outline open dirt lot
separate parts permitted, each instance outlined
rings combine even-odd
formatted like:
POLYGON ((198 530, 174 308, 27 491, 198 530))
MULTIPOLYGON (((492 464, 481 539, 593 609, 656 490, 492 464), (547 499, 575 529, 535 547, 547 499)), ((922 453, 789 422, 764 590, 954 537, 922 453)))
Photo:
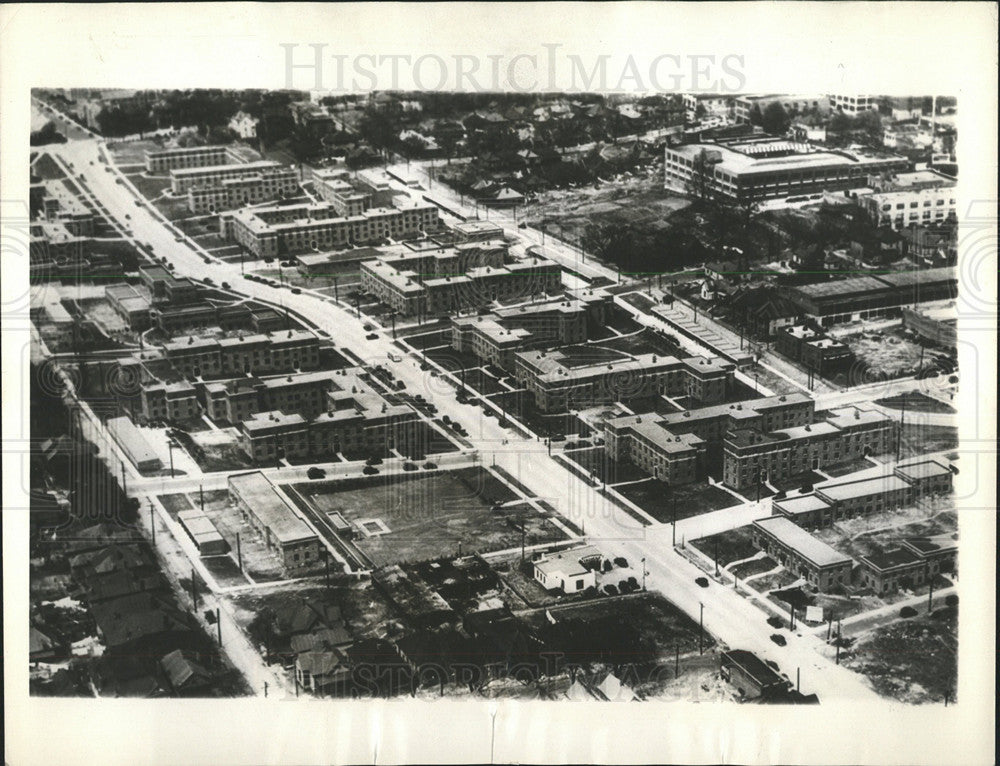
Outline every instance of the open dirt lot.
POLYGON ((946 695, 953 701, 957 679, 957 608, 945 608, 935 612, 933 616, 902 620, 874 630, 859 639, 850 651, 845 664, 870 679, 878 692, 888 698, 909 704, 942 703, 946 695))
POLYGON ((732 495, 716 487, 704 484, 694 484, 670 486, 653 478, 645 482, 616 487, 616 490, 661 522, 671 522, 676 507, 676 519, 683 519, 709 512, 737 505, 741 502, 732 495))

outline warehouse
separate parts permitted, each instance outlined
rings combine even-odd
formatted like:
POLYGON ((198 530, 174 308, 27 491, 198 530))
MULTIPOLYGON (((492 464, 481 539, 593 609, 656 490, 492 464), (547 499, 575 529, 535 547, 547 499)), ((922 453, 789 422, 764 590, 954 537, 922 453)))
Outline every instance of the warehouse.
POLYGON ((107 429, 118 443, 127 457, 136 467, 140 472, 154 471, 162 468, 162 461, 150 445, 145 437, 128 416, 121 416, 107 420, 107 429))

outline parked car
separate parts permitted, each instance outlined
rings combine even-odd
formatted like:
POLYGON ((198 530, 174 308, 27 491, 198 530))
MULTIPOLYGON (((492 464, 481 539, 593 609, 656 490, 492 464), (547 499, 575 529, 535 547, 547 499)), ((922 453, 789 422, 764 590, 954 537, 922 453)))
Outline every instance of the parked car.
POLYGON ((707 578, 703 577, 698 577, 695 581, 697 585, 703 588, 709 587, 709 582, 707 578))
POLYGON ((292 287, 291 289, 291 293, 296 295, 301 294, 301 289, 297 287, 292 287))
POLYGON ((770 636, 770 639, 777 645, 783 647, 787 645, 787 641, 783 635, 775 633, 770 636))
POLYGON ((367 465, 363 470, 363 474, 368 475, 375 475, 379 473, 378 469, 371 465, 367 465))
POLYGON ((318 467, 314 466, 308 469, 307 473, 307 477, 312 480, 325 478, 326 472, 322 469, 318 467))
POLYGON ((230 289, 231 286, 229 282, 223 281, 220 286, 224 289, 230 289))
POLYGON ((378 334, 376 333, 370 333, 365 336, 367 340, 377 340, 378 338, 378 334))

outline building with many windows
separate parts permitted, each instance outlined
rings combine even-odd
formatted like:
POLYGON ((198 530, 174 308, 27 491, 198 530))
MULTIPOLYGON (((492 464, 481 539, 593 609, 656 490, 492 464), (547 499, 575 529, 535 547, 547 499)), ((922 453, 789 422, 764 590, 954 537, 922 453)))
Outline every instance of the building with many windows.
POLYGON ((940 574, 953 571, 957 552, 957 543, 949 537, 919 538, 903 540, 899 548, 872 554, 860 558, 860 585, 870 588, 875 594, 886 594, 902 589, 911 589, 927 583, 940 574))
POLYGON ((197 214, 229 209, 245 205, 257 204, 281 198, 295 195, 299 190, 298 177, 293 168, 280 166, 265 168, 255 173, 234 178, 225 178, 219 181, 209 180, 197 185, 190 186, 187 191, 187 201, 189 210, 197 214))
POLYGON ((832 410, 824 420, 814 423, 768 431, 746 428, 731 431, 724 437, 723 456, 723 480, 726 486, 738 490, 759 485, 772 480, 782 480, 807 473, 815 469, 850 462, 871 454, 883 454, 895 448, 899 424, 880 412, 853 407, 832 410))
POLYGON ((834 109, 851 116, 856 116, 867 111, 878 111, 878 97, 870 95, 838 94, 829 95, 829 99, 834 109))
POLYGON ((873 179, 872 184, 875 189, 872 193, 859 196, 858 203, 868 214, 875 226, 887 226, 898 231, 909 226, 941 224, 956 217, 956 183, 955 179, 933 170, 922 170, 914 172, 895 175, 885 180, 873 179))
POLYGON ((177 338, 163 345, 164 354, 177 370, 187 376, 232 374, 236 375, 284 372, 313 369, 319 364, 319 338, 312 332, 305 330, 290 330, 265 334, 219 339, 189 336, 177 338))
POLYGON ((898 172, 908 169, 909 163, 905 157, 886 154, 874 154, 858 149, 827 149, 785 139, 768 137, 668 146, 665 151, 665 188, 689 194, 693 187, 704 187, 705 191, 738 202, 778 200, 790 197, 838 191, 865 186, 868 176, 886 171, 898 172))
POLYGON ((191 188, 201 186, 217 186, 226 180, 259 176, 268 171, 274 172, 283 169, 279 162, 271 160, 259 160, 259 161, 181 168, 170 171, 172 194, 182 194, 188 192, 191 188))
POLYGON ((224 145, 183 147, 145 152, 145 163, 147 172, 154 173, 168 172, 177 169, 198 168, 221 165, 236 159, 228 147, 224 145))

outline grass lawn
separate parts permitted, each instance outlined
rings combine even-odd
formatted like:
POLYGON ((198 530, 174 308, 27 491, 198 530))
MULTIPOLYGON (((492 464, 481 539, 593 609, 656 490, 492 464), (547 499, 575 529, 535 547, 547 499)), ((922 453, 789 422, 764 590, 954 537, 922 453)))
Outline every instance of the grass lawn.
POLYGON ((600 341, 600 346, 637 355, 652 353, 656 354, 680 356, 682 352, 675 342, 657 332, 649 329, 645 329, 640 332, 600 341))
POLYGON ((132 175, 129 179, 138 191, 145 197, 151 200, 160 196, 163 191, 169 189, 171 185, 169 177, 165 176, 132 175))
POLYGON ((630 463, 617 462, 607 457, 603 447, 593 447, 595 448, 567 451, 564 456, 588 471, 595 474, 603 481, 613 484, 619 482, 639 480, 648 477, 643 471, 630 463))
POLYGON ((192 509, 194 507, 185 494, 180 493, 176 494, 169 494, 157 496, 160 502, 172 517, 176 518, 178 512, 192 509))
POLYGON ((958 448, 958 434, 957 427, 929 425, 906 422, 902 428, 902 457, 907 458, 928 453, 958 448))
POLYGON ((751 542, 751 527, 747 525, 706 537, 689 541, 690 545, 710 557, 714 557, 717 544, 720 566, 725 566, 732 562, 748 558, 759 551, 751 542))
POLYGON ((823 471, 830 476, 836 478, 874 467, 874 463, 864 458, 834 466, 824 467, 823 471))
POLYGON ((450 346, 451 340, 451 332, 446 330, 404 336, 403 340, 416 349, 431 348, 444 345, 450 346))
POLYGON ((374 481, 300 485, 298 489, 320 513, 338 512, 353 524, 370 519, 378 519, 389 529, 387 533, 368 536, 360 526, 353 539, 355 545, 380 566, 388 563, 421 561, 458 552, 459 545, 463 553, 482 552, 515 547, 521 544, 520 524, 525 524, 528 544, 561 540, 565 536, 550 522, 523 508, 503 508, 491 510, 494 503, 515 500, 518 496, 483 468, 472 468, 414 476, 377 477, 374 481))
POLYGON ((671 522, 675 508, 677 519, 683 519, 709 512, 737 505, 741 502, 729 493, 716 487, 703 484, 694 484, 671 486, 654 478, 644 482, 618 487, 617 491, 661 522, 671 522))
POLYGON ((730 572, 736 575, 742 580, 754 575, 759 574, 773 570, 779 564, 769 557, 765 556, 760 558, 738 564, 730 568, 730 572))
POLYGON ((957 412, 952 406, 918 392, 911 392, 901 395, 875 400, 875 404, 895 409, 905 408, 907 412, 917 412, 947 414, 953 414, 957 412))
POLYGON ((457 371, 463 369, 470 369, 480 367, 483 363, 476 356, 470 353, 458 351, 449 347, 447 348, 430 350, 426 354, 427 358, 439 364, 443 369, 451 371, 457 371))

